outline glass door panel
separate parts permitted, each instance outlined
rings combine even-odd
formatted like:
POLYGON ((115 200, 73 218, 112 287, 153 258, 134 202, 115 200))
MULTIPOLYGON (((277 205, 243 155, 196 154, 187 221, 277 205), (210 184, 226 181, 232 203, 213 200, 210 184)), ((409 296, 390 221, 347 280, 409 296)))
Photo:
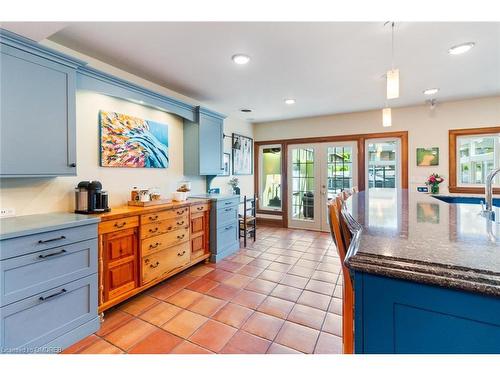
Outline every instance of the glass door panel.
POLYGON ((259 170, 260 171, 259 178, 260 190, 258 195, 262 198, 258 200, 259 208, 263 210, 278 211, 278 212, 282 210, 282 199, 281 182, 282 174, 281 170, 282 154, 282 147, 279 145, 270 145, 260 146, 259 150, 260 154, 259 161, 260 161, 259 170))
POLYGON ((309 146, 299 145, 289 147, 288 163, 289 167, 289 227, 308 229, 319 229, 320 223, 317 216, 321 217, 318 211, 318 177, 319 169, 317 152, 317 148, 313 145, 309 146))

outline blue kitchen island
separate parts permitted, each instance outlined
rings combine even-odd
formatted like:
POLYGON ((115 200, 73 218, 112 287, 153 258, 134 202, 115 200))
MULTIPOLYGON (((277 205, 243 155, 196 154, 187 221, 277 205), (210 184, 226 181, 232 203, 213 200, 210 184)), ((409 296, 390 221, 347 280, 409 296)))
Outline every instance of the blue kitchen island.
POLYGON ((346 259, 346 264, 350 269, 354 284, 355 304, 355 353, 367 354, 422 353, 500 353, 500 209, 495 206, 496 222, 480 216, 479 200, 466 201, 433 196, 399 189, 372 189, 353 195, 348 201, 348 210, 362 227, 355 232, 346 259))

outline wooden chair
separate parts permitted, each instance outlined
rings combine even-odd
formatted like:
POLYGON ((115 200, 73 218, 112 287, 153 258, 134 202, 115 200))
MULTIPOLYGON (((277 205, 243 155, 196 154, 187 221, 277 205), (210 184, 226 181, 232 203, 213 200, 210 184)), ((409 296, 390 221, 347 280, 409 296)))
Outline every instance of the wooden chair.
POLYGON ((257 227, 256 222, 256 208, 257 198, 255 194, 251 197, 244 196, 242 203, 243 205, 243 214, 239 214, 239 238, 243 237, 244 247, 248 246, 247 245, 247 239, 249 235, 255 242, 256 238, 256 231, 257 227))
POLYGON ((335 243, 336 243, 339 256, 342 266, 342 271, 344 280, 343 285, 343 297, 342 301, 343 322, 342 326, 343 346, 343 352, 346 354, 352 354, 354 351, 354 317, 353 312, 354 296, 351 278, 348 270, 344 263, 347 251, 346 240, 350 243, 351 235, 344 238, 341 221, 343 221, 341 211, 338 207, 342 207, 342 200, 338 196, 334 201, 330 202, 328 206, 330 230, 335 243))

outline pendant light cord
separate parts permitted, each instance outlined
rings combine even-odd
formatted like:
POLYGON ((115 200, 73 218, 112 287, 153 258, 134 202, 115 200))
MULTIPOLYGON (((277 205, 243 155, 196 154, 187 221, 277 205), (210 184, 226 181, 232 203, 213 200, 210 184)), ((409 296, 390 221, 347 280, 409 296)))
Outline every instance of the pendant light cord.
POLYGON ((394 30, 395 24, 393 21, 391 24, 391 67, 393 71, 394 69, 394 30))

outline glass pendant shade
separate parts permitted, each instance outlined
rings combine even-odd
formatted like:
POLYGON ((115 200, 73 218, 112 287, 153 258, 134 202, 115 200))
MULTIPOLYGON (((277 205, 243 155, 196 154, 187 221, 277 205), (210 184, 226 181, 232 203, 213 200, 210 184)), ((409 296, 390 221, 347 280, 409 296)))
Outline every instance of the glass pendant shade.
POLYGON ((399 97, 399 69, 394 69, 387 71, 387 99, 394 99, 399 97))
POLYGON ((382 112, 383 120, 383 127, 391 127, 392 125, 392 119, 391 108, 387 107, 388 108, 384 108, 382 112))

